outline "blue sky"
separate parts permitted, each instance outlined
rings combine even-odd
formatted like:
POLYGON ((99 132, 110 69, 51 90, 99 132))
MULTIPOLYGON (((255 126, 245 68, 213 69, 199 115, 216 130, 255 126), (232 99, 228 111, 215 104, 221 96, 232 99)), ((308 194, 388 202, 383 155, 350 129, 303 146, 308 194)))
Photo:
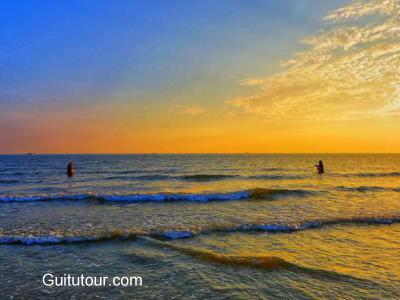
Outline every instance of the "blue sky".
POLYGON ((2 1, 0 5, 0 73, 1 103, 6 106, 9 102, 66 101, 117 95, 131 96, 132 101, 161 101, 159 95, 184 97, 193 90, 205 95, 215 94, 217 98, 228 97, 235 92, 235 81, 251 76, 268 73, 276 68, 277 62, 300 47, 297 40, 319 28, 324 14, 345 1, 326 1, 266 0, 262 1, 2 1))

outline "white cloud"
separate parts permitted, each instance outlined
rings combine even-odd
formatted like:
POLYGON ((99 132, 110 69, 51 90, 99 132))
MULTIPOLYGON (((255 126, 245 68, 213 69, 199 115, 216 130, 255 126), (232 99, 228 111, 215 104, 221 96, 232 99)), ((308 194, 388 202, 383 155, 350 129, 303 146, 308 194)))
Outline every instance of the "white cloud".
POLYGON ((264 115, 270 118, 297 118, 338 119, 385 115, 399 111, 400 55, 400 0, 371 0, 369 1, 358 1, 329 13, 325 19, 334 22, 332 28, 307 38, 302 42, 309 46, 306 51, 296 54, 284 63, 282 71, 264 78, 255 78, 242 80, 241 86, 258 85, 259 89, 255 95, 233 99, 226 102, 246 111, 264 115), (367 18, 367 16, 376 16, 376 18, 367 18))
POLYGON ((333 11, 324 18, 327 20, 334 21, 338 22, 339 21, 351 19, 359 19, 359 18, 375 14, 386 15, 399 15, 399 4, 398 0, 375 0, 373 1, 355 1, 351 4, 333 11))
POLYGON ((240 85, 243 86, 255 86, 260 85, 264 83, 264 80, 257 78, 247 78, 249 79, 244 79, 240 81, 240 85))

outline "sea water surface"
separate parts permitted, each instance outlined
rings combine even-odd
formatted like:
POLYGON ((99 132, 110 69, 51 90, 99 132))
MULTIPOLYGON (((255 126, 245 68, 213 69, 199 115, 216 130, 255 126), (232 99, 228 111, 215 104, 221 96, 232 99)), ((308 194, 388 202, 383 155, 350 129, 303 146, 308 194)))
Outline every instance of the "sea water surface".
POLYGON ((166 298, 205 299, 344 298, 349 299, 372 298, 398 298, 400 294, 400 154, 317 154, 211 155, 0 155, 0 292, 4 297, 41 298, 60 296, 67 298, 135 298, 155 299, 166 298), (44 273, 96 276, 142 276, 143 287, 46 287, 41 282, 44 273), (326 174, 316 174, 314 166, 320 160, 325 161, 326 174), (75 176, 67 179, 66 166, 72 160, 76 168, 75 176))

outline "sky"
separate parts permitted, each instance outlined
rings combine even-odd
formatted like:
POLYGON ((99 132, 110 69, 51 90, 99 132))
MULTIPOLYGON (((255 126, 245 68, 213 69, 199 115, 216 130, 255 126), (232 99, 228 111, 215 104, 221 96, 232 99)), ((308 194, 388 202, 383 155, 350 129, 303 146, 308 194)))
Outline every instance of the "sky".
POLYGON ((400 152, 400 0, 368 0, 362 1, 340 0, 236 0, 106 1, 98 0, 20 1, 2 0, 0 4, 0 153, 243 153, 400 152))

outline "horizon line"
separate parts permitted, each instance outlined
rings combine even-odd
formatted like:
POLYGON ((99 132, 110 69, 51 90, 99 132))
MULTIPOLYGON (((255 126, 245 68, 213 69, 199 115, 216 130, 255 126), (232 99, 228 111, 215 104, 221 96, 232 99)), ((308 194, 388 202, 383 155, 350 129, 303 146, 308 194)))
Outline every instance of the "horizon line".
POLYGON ((245 154, 249 155, 272 154, 400 154, 400 152, 119 152, 115 153, 109 152, 101 152, 95 153, 91 152, 73 153, 63 153, 59 152, 49 153, 40 153, 28 152, 26 153, 0 153, 0 155, 21 155, 25 156, 36 155, 234 155, 245 154))

